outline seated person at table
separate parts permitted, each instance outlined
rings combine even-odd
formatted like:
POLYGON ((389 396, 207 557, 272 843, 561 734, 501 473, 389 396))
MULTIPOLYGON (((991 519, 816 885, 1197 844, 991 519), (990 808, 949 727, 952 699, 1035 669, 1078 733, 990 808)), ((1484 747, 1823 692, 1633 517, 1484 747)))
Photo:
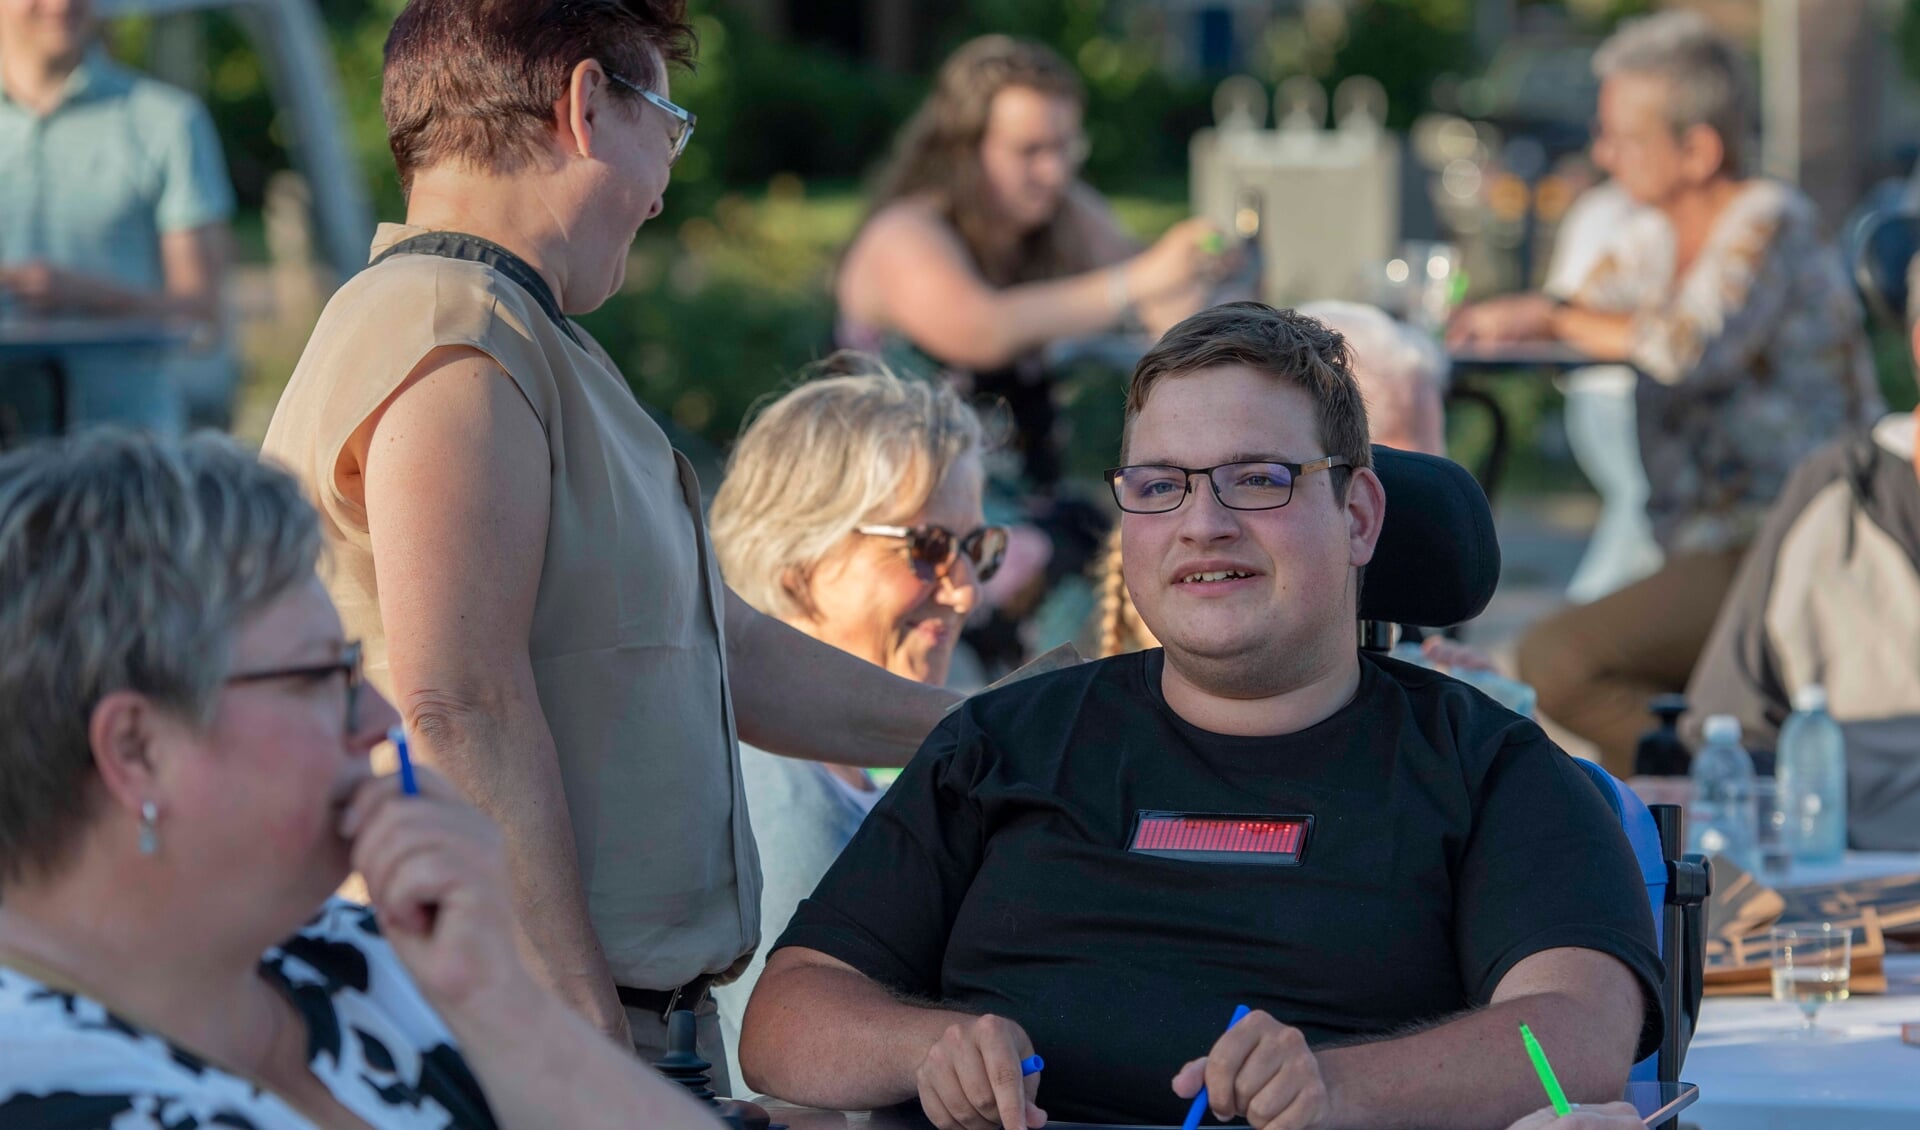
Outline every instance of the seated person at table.
POLYGON ((683 1090, 642 1066, 532 981, 516 951, 502 840, 493 825, 424 767, 416 797, 369 771, 369 752, 400 718, 361 678, 358 654, 315 572, 322 534, 294 479, 219 437, 174 441, 102 431, 0 458, 0 811, 0 1125, 12 1130, 217 1126, 309 1130, 314 1126, 412 1130, 602 1126, 616 1110, 625 1124, 695 1130, 715 1123, 683 1090), (370 908, 328 897, 353 869, 367 877, 370 908))
MULTIPOLYGON (((711 509, 711 538, 726 581, 748 605, 899 676, 935 686, 945 685, 962 626, 1005 553, 1007 531, 984 523, 980 423, 972 410, 945 384, 898 378, 852 355, 828 361, 844 373, 804 383, 768 406, 741 435, 711 509)), ((742 743, 741 767, 763 880, 760 896, 762 937, 778 937, 882 794, 863 767, 780 756, 742 743)), ((731 1058, 736 1053, 738 1025, 765 962, 762 950, 735 982, 714 990, 731 1058)))
POLYGON ((1601 759, 1615 774, 1627 774, 1652 696, 1683 690, 1750 540, 1796 465, 1814 448, 1884 412, 1856 300, 1835 253, 1821 242, 1814 206, 1796 188, 1745 172, 1745 147, 1754 130, 1749 86, 1738 50, 1693 13, 1671 12, 1629 23, 1597 51, 1594 66, 1601 79, 1595 158, 1634 199, 1665 214, 1676 251, 1660 273, 1640 272, 1608 253, 1567 302, 1536 294, 1503 298, 1461 311, 1449 333, 1453 344, 1557 338, 1600 361, 1628 361, 1641 372, 1636 394, 1641 456, 1650 482, 1649 515, 1666 560, 1660 570, 1612 594, 1549 617, 1530 628, 1517 649, 1519 675, 1538 689, 1541 711, 1598 748, 1601 759), (1613 299, 1625 288, 1636 297, 1634 313, 1619 313, 1613 299))
MULTIPOLYGON (((1848 840, 1860 850, 1920 850, 1920 615, 1920 463, 1916 462, 1915 416, 1888 415, 1872 429, 1836 441, 1812 455, 1788 482, 1739 573, 1688 688, 1688 738, 1698 741, 1698 720, 1721 712, 1739 717, 1747 746, 1772 750, 1797 693, 1814 683, 1826 689, 1829 710, 1845 731, 1848 769, 1848 840)), ((1910 269, 1910 287, 1920 287, 1920 257, 1910 269)), ((1920 321, 1915 321, 1911 345, 1920 360, 1920 321)), ((1920 289, 1910 289, 1913 313, 1920 316, 1920 289)))
POLYGON ((1500 1126, 1537 1108, 1540 1088, 1514 1029, 1524 1019, 1542 1039, 1571 1095, 1588 1102, 1618 1097, 1633 1059, 1658 1044, 1660 968, 1645 890, 1619 823, 1581 771, 1532 724, 1446 676, 1356 650, 1358 572, 1370 561, 1387 504, 1371 463, 1364 410, 1341 338, 1309 319, 1251 302, 1206 310, 1174 328, 1139 362, 1129 393, 1114 495, 1122 507, 1126 580, 1144 621, 1164 646, 1038 676, 966 702, 932 735, 777 942, 745 1019, 740 1060, 750 1086, 802 1104, 861 1109, 917 1098, 939 1127, 1033 1127, 1045 1119, 1174 1124, 1204 1081, 1215 1113, 1270 1128, 1334 1125, 1500 1126), (1022 1082, 1018 1063, 1037 1051, 1046 1069, 1022 1082), (1222 1036, 1237 1002, 1258 1010, 1222 1036))
POLYGON ((844 256, 835 280, 839 345, 878 354, 903 375, 932 375, 943 370, 981 398, 1008 405, 1030 485, 1049 491, 1061 477, 1052 394, 1038 351, 1051 342, 1117 329, 1134 312, 1154 334, 1203 305, 1220 257, 1204 250, 1213 229, 1200 220, 1177 224, 1144 253, 1121 230, 1101 196, 1077 177, 1088 150, 1081 123, 1086 94, 1068 63, 1040 44, 992 34, 966 43, 944 64, 931 94, 902 132, 869 214, 844 256))
MULTIPOLYGON (((172 317, 215 323, 218 318, 228 224, 235 205, 218 140, 207 112, 192 96, 119 66, 95 43, 97 27, 91 0, 51 4, 30 0, 0 0, 0 299, 32 312, 85 317, 172 317)), ((184 425, 188 407, 221 416, 235 372, 227 356, 196 356, 157 360, 149 353, 90 350, 65 358, 70 422, 112 421, 172 431, 184 425)), ((51 425, 50 407, 24 398, 43 394, 39 382, 13 382, 4 395, 27 428, 40 431, 51 425)))

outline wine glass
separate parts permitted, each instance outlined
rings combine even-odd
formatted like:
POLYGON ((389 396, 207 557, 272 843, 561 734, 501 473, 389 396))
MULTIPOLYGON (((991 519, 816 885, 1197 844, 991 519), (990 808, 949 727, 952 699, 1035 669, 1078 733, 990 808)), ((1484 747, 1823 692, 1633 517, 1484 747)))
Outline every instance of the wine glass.
POLYGON ((1816 1034, 1815 1015, 1823 1004, 1849 999, 1851 931, 1829 922, 1772 928, 1769 935, 1772 955, 1772 995, 1776 1001, 1794 1003, 1805 1016, 1799 1034, 1809 1039, 1816 1034))

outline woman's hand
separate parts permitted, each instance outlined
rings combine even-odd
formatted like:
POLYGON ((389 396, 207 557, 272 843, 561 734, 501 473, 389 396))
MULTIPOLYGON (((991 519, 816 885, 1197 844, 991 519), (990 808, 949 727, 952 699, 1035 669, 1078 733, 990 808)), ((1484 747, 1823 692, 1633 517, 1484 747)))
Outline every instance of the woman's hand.
POLYGON ((1446 344, 1450 349, 1471 345, 1495 345, 1553 338, 1553 316, 1556 308, 1552 300, 1541 294, 1527 293, 1499 297, 1457 310, 1447 327, 1446 344))
POLYGON ((1149 248, 1129 261, 1124 267, 1130 304, 1154 300, 1203 284, 1211 284, 1229 272, 1233 264, 1220 230, 1206 219, 1193 218, 1175 224, 1149 248))
POLYGON ((1607 1130, 1642 1130, 1643 1122, 1635 1107, 1624 1101, 1599 1106, 1579 1107, 1567 1116, 1556 1116, 1552 1108, 1544 1108, 1513 1124, 1508 1130, 1607 1130))
POLYGON ((483 989, 491 991, 529 981, 515 946, 513 910, 509 898, 502 836, 491 820, 467 803, 451 784, 426 767, 416 767, 419 795, 404 796, 396 776, 377 777, 362 783, 344 810, 339 831, 350 842, 352 863, 363 876, 384 935, 433 1004, 443 1012, 457 1011, 483 989))

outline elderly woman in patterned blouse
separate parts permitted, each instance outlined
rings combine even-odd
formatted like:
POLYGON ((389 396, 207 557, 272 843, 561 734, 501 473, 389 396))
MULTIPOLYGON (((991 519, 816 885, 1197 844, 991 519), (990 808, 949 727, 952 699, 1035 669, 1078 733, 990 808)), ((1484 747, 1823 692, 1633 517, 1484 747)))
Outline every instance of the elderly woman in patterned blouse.
POLYGON ((1594 157, 1636 201, 1651 207, 1643 222, 1668 224, 1674 254, 1664 262, 1632 264, 1609 254, 1571 296, 1520 295, 1466 308, 1449 328, 1452 345, 1555 337, 1601 360, 1629 361, 1642 373, 1637 400, 1642 457, 1651 487, 1649 514, 1668 561, 1658 573, 1607 597, 1542 621, 1523 638, 1518 655, 1521 677, 1538 688, 1542 711, 1597 746, 1608 768, 1626 773, 1651 695, 1683 689, 1744 551, 1794 466, 1811 450, 1844 429, 1868 424, 1883 410, 1856 302, 1836 256, 1819 242, 1813 205, 1794 188, 1743 172, 1753 124, 1749 83, 1737 51, 1695 14, 1674 12, 1631 22, 1602 47, 1594 60, 1602 80, 1594 157))
POLYGON ((488 821, 423 768, 417 797, 369 771, 369 752, 398 716, 359 676, 358 656, 314 571, 321 535, 293 480, 215 437, 179 442, 100 431, 0 459, 0 742, 0 1125, 13 1130, 82 1126, 419 1127, 714 1125, 680 1088, 651 1073, 535 984, 517 957, 500 838, 488 821), (328 897, 353 869, 367 876, 371 909, 328 897))

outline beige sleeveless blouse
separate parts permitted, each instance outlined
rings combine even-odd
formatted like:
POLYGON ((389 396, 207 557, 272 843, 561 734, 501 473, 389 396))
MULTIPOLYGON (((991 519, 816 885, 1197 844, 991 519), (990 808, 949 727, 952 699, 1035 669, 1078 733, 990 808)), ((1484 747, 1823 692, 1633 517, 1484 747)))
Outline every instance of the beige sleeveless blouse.
MULTIPOLYGON (((514 381, 545 432, 552 473, 547 543, 528 646, 541 706, 556 743, 591 917, 619 985, 662 990, 729 968, 758 943, 761 875, 748 819, 726 668, 722 580, 703 522, 695 473, 638 403, 608 355, 582 329, 570 338, 525 291, 489 266, 434 256, 401 254, 355 276, 329 301, 273 417, 262 453, 291 467, 319 509, 328 549, 321 571, 351 637, 363 639, 369 680, 393 693, 366 513, 342 494, 334 475, 344 443, 431 350, 447 346, 469 346, 490 355, 514 381)), ((372 256, 424 230, 388 224, 376 234, 372 256)))

